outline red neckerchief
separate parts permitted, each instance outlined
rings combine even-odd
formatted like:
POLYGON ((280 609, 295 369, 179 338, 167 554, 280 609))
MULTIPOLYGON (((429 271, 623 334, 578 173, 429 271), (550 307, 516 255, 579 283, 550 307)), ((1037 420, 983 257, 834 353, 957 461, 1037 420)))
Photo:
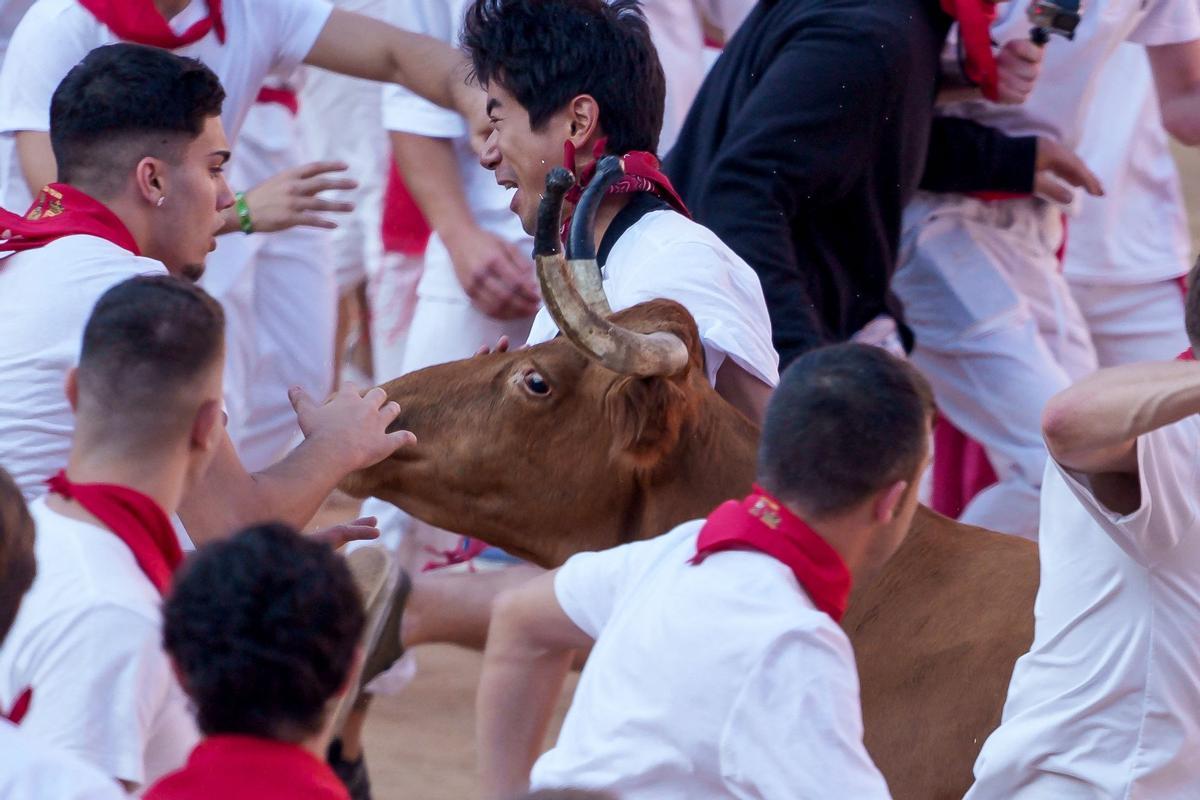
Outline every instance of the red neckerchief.
POLYGON ((995 5, 987 0, 941 0, 942 9, 958 22, 959 36, 964 55, 963 67, 967 78, 979 86, 985 98, 994 102, 998 100, 998 69, 991 42, 991 25, 995 17, 995 5))
POLYGON ((1176 358, 1176 360, 1181 361, 1195 361, 1197 360, 1195 355, 1191 348, 1188 349, 1179 354, 1176 358))
POLYGON ((205 0, 209 12, 208 16, 192 25, 180 35, 175 33, 152 0, 77 0, 80 4, 122 41, 173 50, 187 46, 203 38, 212 30, 220 43, 225 44, 226 33, 222 12, 222 0, 205 0))
POLYGON ((57 239, 73 235, 90 235, 102 238, 136 255, 141 255, 138 245, 126 226, 108 207, 81 191, 67 184, 53 183, 43 188, 23 218, 0 208, 0 253, 7 251, 17 252, 39 248, 57 239))
POLYGON ((775 558, 789 567, 816 607, 839 622, 845 612, 851 588, 851 575, 838 553, 819 534, 760 486, 755 485, 752 493, 741 501, 728 501, 719 506, 707 519, 697 538, 697 552, 689 563, 698 564, 713 553, 727 550, 748 549, 760 551, 775 558))
POLYGON ((263 104, 277 104, 288 110, 293 117, 299 113, 299 99, 296 90, 279 87, 262 86, 256 97, 256 103, 263 104))
MULTIPOLYGON (((659 161, 654 154, 644 151, 631 151, 621 156, 625 175, 608 187, 605 194, 630 194, 648 191, 668 203, 674 210, 691 219, 691 214, 666 175, 661 172, 659 161)), ((602 137, 595 144, 593 151, 593 161, 580 171, 576 171, 576 148, 570 140, 564 142, 564 166, 577 177, 576 183, 566 193, 565 200, 573 205, 577 204, 587 186, 595 175, 598 162, 605 154, 607 139, 602 137)), ((565 241, 571 217, 567 214, 562 225, 562 237, 565 241)))
POLYGON ((31 703, 33 692, 32 688, 25 688, 18 696, 12 708, 9 712, 0 711, 0 718, 6 719, 14 725, 19 725, 22 720, 27 713, 31 703))
POLYGON ((127 487, 109 484, 79 484, 71 482, 64 471, 61 470, 47 481, 50 491, 75 502, 92 514, 128 546, 142 571, 161 594, 165 594, 173 574, 182 561, 183 555, 175 532, 167 515, 155 500, 142 493, 127 487))

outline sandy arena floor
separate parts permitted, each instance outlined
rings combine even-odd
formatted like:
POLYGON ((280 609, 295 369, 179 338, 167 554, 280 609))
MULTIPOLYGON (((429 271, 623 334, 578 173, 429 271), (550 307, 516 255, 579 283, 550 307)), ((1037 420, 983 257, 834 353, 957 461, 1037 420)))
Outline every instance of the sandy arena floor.
MULTIPOLYGON (((367 752, 376 800, 461 800, 477 796, 474 772, 474 694, 480 667, 480 655, 446 645, 416 649, 420 671, 414 683, 400 696, 378 700, 374 705, 368 727, 367 752)), ((1200 246, 1200 154, 1179 150, 1178 158, 1183 172, 1194 241, 1200 246)), ((559 712, 561 720, 574 681, 567 685, 559 712)))

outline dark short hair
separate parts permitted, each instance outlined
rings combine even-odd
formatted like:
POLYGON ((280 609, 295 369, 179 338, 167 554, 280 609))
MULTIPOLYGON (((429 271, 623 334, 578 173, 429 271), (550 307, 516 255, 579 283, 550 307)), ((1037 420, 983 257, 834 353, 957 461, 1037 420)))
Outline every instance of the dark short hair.
POLYGON ((913 366, 879 348, 860 344, 842 344, 812 350, 795 361, 783 374, 766 411, 759 452, 759 480, 769 491, 817 516, 844 511, 896 481, 911 479, 927 453, 930 423, 934 412, 933 394, 926 380, 913 366))
POLYGON ((477 80, 486 85, 495 80, 528 111, 532 128, 538 129, 579 94, 591 95, 599 103, 601 124, 611 152, 656 151, 664 114, 665 78, 638 0, 476 0, 466 13, 461 42, 470 55, 477 80))
POLYGON ((248 528, 229 539, 202 546, 185 564, 164 607, 164 645, 182 676, 184 688, 196 707, 198 725, 205 735, 242 734, 294 742, 320 731, 328 701, 346 685, 364 623, 362 600, 345 561, 326 544, 307 538, 284 525, 270 524, 248 528))
POLYGON ((206 374, 224 351, 224 315, 219 303, 198 286, 174 276, 139 276, 124 281, 106 291, 97 302, 84 329, 78 376, 80 395, 107 412, 109 425, 121 418, 150 437, 192 420, 179 418, 178 403, 192 400, 186 395, 196 379, 206 374))
POLYGON ((52 96, 50 114, 50 137, 61 181, 89 188, 102 194, 116 191, 139 160, 149 155, 177 163, 184 145, 199 136, 207 119, 221 114, 225 93, 216 75, 198 59, 182 57, 158 48, 126 43, 97 47, 68 72, 52 96))
POLYGON ((34 551, 35 527, 20 491, 8 472, 0 467, 0 644, 7 635, 15 619, 23 597, 32 585, 36 574, 36 559, 34 551))

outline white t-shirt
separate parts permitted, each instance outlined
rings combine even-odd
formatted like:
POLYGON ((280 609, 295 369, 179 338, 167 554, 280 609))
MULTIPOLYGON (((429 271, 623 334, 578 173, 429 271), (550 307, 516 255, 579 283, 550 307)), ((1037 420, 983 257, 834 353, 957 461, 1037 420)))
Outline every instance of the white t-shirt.
POLYGON ((64 389, 67 372, 78 363, 85 324, 100 296, 115 284, 141 274, 167 274, 162 263, 138 256, 104 239, 87 235, 65 236, 43 247, 0 258, 0 382, 0 464, 11 473, 27 501, 45 492, 43 481, 66 464, 75 420, 64 389))
POLYGON ((19 728, 4 719, 0 719, 0 795, 7 800, 127 800, 128 796, 113 780, 82 761, 44 745, 33 737, 22 733, 19 728))
POLYGON ((567 786, 608 790, 626 800, 704 800, 708 798, 886 798, 887 786, 864 748, 857 673, 850 642, 834 620, 814 607, 787 566, 761 553, 738 551, 714 554, 696 567, 689 564, 703 520, 695 520, 657 538, 571 558, 555 576, 555 592, 562 610, 596 642, 582 673, 556 745, 538 760, 530 777, 534 789, 567 786))
MULTIPOLYGON (((383 123, 388 130, 450 140, 458 163, 463 189, 471 213, 479 227, 515 244, 526 253, 532 252, 532 239, 523 230, 519 217, 510 211, 510 192, 497 184, 493 173, 482 166, 471 144, 467 124, 461 115, 433 104, 401 86, 390 84, 383 87, 383 123)), ((409 0, 394 9, 393 22, 400 27, 453 44, 458 44, 466 9, 471 0, 409 0)), ((449 253, 436 231, 429 242, 426 254, 427 268, 421 279, 419 290, 422 295, 455 299, 465 296, 450 262, 449 253)))
POLYGON ((17 25, 34 0, 5 0, 0 6, 0 66, 2 66, 9 41, 17 25))
MULTIPOLYGON (((658 210, 645 214, 619 237, 609 253, 602 271, 604 289, 612 309, 618 311, 651 299, 664 298, 681 303, 694 317, 705 349, 707 374, 712 384, 726 356, 733 359, 739 366, 772 387, 778 383, 778 355, 773 347, 770 321, 761 285, 755 272, 710 230, 674 211, 658 210)), ((535 345, 552 339, 560 332, 544 306, 535 317, 527 343, 535 345)))
POLYGON ((1097 198, 1080 192, 1078 215, 1070 221, 1063 269, 1068 279, 1095 284, 1117 285, 1168 280, 1187 273, 1191 251, 1191 240, 1179 176, 1161 120, 1151 69, 1143 46, 1121 44, 1102 70, 1078 154, 1098 176, 1105 188, 1105 196, 1097 198))
POLYGON ((12 629, 0 649, 0 703, 7 709, 25 688, 33 689, 32 703, 21 724, 21 733, 73 754, 115 778, 144 786, 181 766, 200 738, 186 700, 162 648, 160 595, 138 566, 130 548, 112 532, 50 511, 43 497, 29 506, 37 528, 36 542, 37 576, 19 611, 12 629))
MULTIPOLYGON (((14 33, 4 65, 0 72, 0 206, 22 214, 32 200, 15 154, 14 133, 18 131, 48 131, 51 96, 66 73, 94 48, 119 41, 116 36, 75 0, 37 0, 14 33)), ((327 0, 225 0, 222 10, 228 36, 222 46, 213 31, 199 41, 173 52, 201 60, 218 75, 226 93, 222 119, 228 138, 233 142, 267 75, 272 73, 287 74, 307 56, 333 9, 327 0)), ((204 0, 192 0, 184 11, 169 22, 178 33, 208 15, 204 0)))
MULTIPOLYGON (((1121 42, 1127 41, 1150 46, 1185 42, 1200 38, 1200 6, 1193 0, 1089 0, 1072 42, 1057 38, 1046 46, 1045 57, 1036 86, 1026 101, 1019 105, 1003 105, 980 100, 948 105, 944 113, 967 117, 1012 135, 1047 135, 1074 149, 1080 141, 1086 114, 1103 65, 1121 42)), ((1020 0, 998 5, 999 17, 992 27, 992 39, 1001 45, 1011 40, 1030 38, 1030 25, 1026 13, 1030 0, 1020 0)))
POLYGON ((1035 637, 1031 649, 1015 666, 1001 725, 986 742, 975 766, 977 782, 967 797, 971 800, 1063 800, 1103 798, 1190 798, 1200 796, 1200 634, 1200 537, 1196 536, 1200 505, 1197 445, 1200 440, 1200 419, 1194 416, 1138 438, 1141 506, 1129 515, 1115 514, 1095 498, 1086 476, 1074 474, 1051 460, 1043 481, 1040 533, 1041 582, 1035 606, 1035 637))

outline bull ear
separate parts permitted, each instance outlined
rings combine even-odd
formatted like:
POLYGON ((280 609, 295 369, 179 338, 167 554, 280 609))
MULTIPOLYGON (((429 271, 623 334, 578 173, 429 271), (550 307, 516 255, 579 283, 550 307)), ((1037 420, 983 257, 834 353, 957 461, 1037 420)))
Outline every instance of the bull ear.
POLYGON ((630 376, 617 379, 611 386, 605 398, 606 412, 613 430, 613 458, 625 460, 637 469, 652 470, 668 458, 678 445, 683 431, 691 425, 696 413, 694 399, 684 388, 679 379, 664 377, 641 378, 630 376))

